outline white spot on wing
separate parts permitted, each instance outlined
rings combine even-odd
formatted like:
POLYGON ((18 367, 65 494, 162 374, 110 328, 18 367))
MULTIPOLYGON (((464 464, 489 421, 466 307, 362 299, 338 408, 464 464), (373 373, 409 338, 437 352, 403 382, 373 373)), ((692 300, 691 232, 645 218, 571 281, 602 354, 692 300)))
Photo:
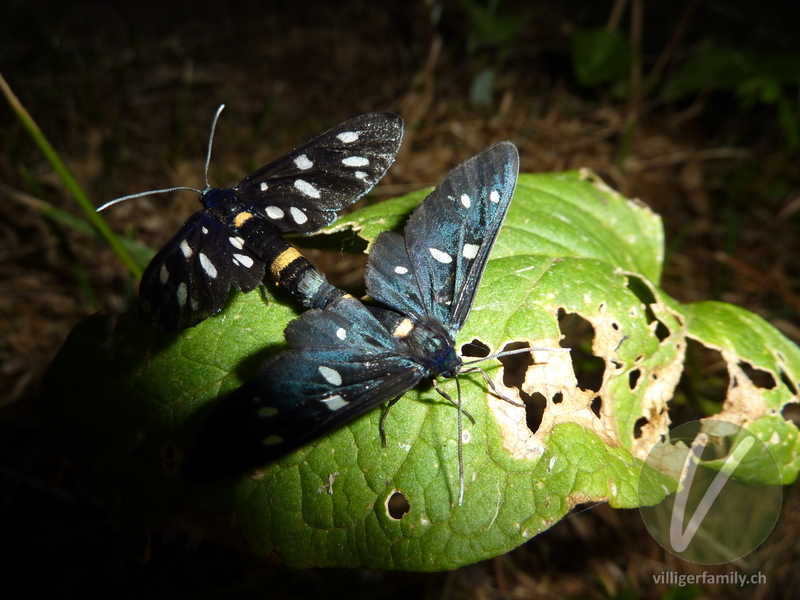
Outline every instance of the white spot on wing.
POLYGON ((434 259, 443 264, 448 264, 452 263, 452 257, 448 254, 436 248, 430 247, 429 250, 434 259))
POLYGON ((334 369, 324 366, 319 366, 318 369, 319 372, 326 381, 332 385, 336 386, 340 386, 342 383, 342 378, 340 373, 334 369))
POLYGON ((341 142, 346 143, 352 143, 358 140, 359 136, 358 132, 351 131, 347 131, 341 133, 336 136, 341 142))
POLYGON ((364 167, 369 165, 369 161, 366 157, 356 156, 353 156, 342 159, 342 164, 349 167, 364 167))
POLYGON ((498 203, 500 198, 499 193, 497 190, 492 190, 490 193, 490 201, 494 203, 498 203))
POLYGON ((294 183, 294 187, 299 191, 305 195, 312 198, 320 198, 321 196, 319 190, 310 183, 306 181, 301 179, 297 179, 294 183))
POLYGON ((334 395, 327 398, 321 400, 326 407, 332 411, 338 410, 342 408, 349 403, 339 395, 334 395))
POLYGON ((232 245, 238 249, 243 249, 244 240, 242 238, 238 237, 229 237, 229 240, 232 245))
POLYGON ((185 258, 187 258, 187 259, 192 256, 193 251, 191 247, 189 245, 186 239, 184 239, 181 243, 179 247, 185 258))
POLYGON ((479 246, 475 244, 465 244, 462 251, 462 256, 467 259, 474 259, 477 255, 479 248, 479 246))
POLYGON ((203 234, 207 234, 208 233, 208 229, 206 227, 202 227, 201 230, 203 234))
POLYGON ((338 328, 336 335, 340 340, 345 340, 347 336, 347 331, 343 328, 338 328))
POLYGON ((207 258, 205 254, 201 252, 199 255, 200 262, 202 267, 208 276, 212 278, 217 278, 217 271, 215 267, 211 261, 207 258))
POLYGON ((274 219, 280 219, 284 217, 284 213, 282 209, 276 206, 268 206, 265 210, 268 217, 274 219))
POLYGON ((265 182, 261 182, 260 187, 260 191, 264 192, 265 191, 268 189, 268 184, 265 182))
POLYGON ((397 266, 394 268, 394 272, 398 274, 404 274, 408 273, 408 269, 405 267, 401 266, 397 266))
POLYGON ((160 282, 165 285, 168 280, 169 274, 168 268, 167 270, 166 264, 162 264, 162 266, 160 270, 160 282))
POLYGON ((301 224, 305 223, 308 219, 307 215, 303 211, 298 208, 294 206, 290 208, 290 212, 296 223, 301 224))
POLYGON ((176 292, 176 298, 179 305, 181 307, 185 306, 187 299, 187 288, 185 283, 181 282, 178 286, 176 292))
POLYGON ((248 268, 252 267, 254 263, 253 259, 249 256, 237 253, 233 255, 233 260, 248 268))
POLYGON ((369 175, 365 172, 359 170, 354 172, 354 176, 358 179, 362 180, 366 180, 368 176, 369 175))
POLYGON ((302 170, 306 170, 312 168, 314 165, 312 161, 304 154, 297 156, 294 160, 294 162, 297 167, 302 170))
POLYGON ((465 208, 469 208, 471 206, 471 202, 469 196, 466 194, 462 194, 460 198, 461 203, 465 208))

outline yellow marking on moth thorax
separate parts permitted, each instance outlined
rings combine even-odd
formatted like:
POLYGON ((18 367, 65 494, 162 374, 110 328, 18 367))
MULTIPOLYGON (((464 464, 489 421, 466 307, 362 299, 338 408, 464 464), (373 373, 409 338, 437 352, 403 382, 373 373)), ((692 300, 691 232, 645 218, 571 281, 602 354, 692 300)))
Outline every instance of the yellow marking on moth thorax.
POLYGON ((409 318, 404 318, 396 327, 392 334, 393 336, 403 338, 409 335, 414 328, 413 322, 409 318))
POLYGON ((278 255, 271 265, 270 270, 275 280, 279 279, 281 272, 289 265, 297 259, 303 257, 294 247, 289 247, 278 255))
POLYGON ((234 224, 236 228, 240 227, 247 221, 253 217, 254 214, 244 211, 237 214, 234 219, 234 224))

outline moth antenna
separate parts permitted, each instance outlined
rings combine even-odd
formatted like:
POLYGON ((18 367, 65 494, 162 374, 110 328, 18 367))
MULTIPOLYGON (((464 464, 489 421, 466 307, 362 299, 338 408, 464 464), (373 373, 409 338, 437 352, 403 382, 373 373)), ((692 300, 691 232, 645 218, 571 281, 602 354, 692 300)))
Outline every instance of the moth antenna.
POLYGON ((564 518, 567 519, 572 518, 590 510, 592 510, 604 504, 607 504, 609 501, 606 500, 585 506, 579 510, 570 513, 564 518))
POLYGON ((491 355, 462 363, 463 368, 458 372, 463 373, 479 372, 495 396, 517 407, 524 407, 525 405, 507 397, 498 390, 488 374, 482 368, 475 366, 470 366, 484 361, 517 354, 537 351, 560 352, 569 352, 570 348, 554 348, 526 347, 511 350, 501 351, 491 355))
POLYGON ((517 349, 501 351, 491 355, 473 360, 462 362, 463 365, 468 366, 489 360, 498 358, 522 353, 539 351, 558 352, 570 352, 571 348, 557 348, 535 347, 527 347, 523 348, 517 348, 517 349))
POLYGON ((207 150, 207 157, 205 167, 205 179, 206 189, 210 189, 210 185, 208 179, 208 174, 211 156, 212 146, 214 136, 217 123, 221 113, 225 106, 224 102, 218 108, 212 121, 207 150))
POLYGON ((193 191, 200 194, 204 193, 202 191, 191 187, 180 186, 170 188, 146 191, 117 198, 110 201, 97 208, 95 212, 99 212, 113 205, 123 201, 144 196, 181 190, 193 191))
POLYGON ((464 479, 463 452, 463 430, 462 415, 463 411, 462 406, 462 398, 459 378, 456 376, 456 383, 458 399, 457 402, 457 431, 458 439, 457 443, 459 475, 459 491, 458 506, 462 506, 463 502, 465 488, 464 479))
POLYGON ((461 506, 463 502, 464 490, 463 448, 463 431, 462 414, 466 413, 474 425, 476 420, 470 414, 463 410, 462 403, 460 382, 458 376, 455 377, 458 397, 458 401, 454 401, 449 394, 439 387, 438 382, 434 377, 431 381, 434 388, 440 395, 456 406, 457 410, 457 441, 459 474, 459 494, 458 505, 461 506))
POLYGON ((208 175, 211 156, 212 144, 215 132, 216 125, 220 115, 226 104, 221 104, 218 108, 212 121, 211 129, 207 149, 207 155, 204 172, 205 190, 198 190, 194 188, 182 186, 143 192, 124 196, 110 201, 97 208, 95 212, 99 212, 113 205, 123 201, 139 197, 155 194, 164 193, 181 190, 193 191, 202 195, 204 191, 210 190, 210 185, 208 179, 208 175))

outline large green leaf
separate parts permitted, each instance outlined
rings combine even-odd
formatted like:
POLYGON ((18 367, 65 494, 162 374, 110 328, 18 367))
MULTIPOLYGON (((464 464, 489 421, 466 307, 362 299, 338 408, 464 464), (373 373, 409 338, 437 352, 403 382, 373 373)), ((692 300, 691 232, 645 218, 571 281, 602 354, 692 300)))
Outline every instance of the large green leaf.
MULTIPOLYGON (((93 477, 94 492, 124 527, 152 527, 178 520, 260 555, 280 556, 288 565, 420 570, 450 569, 508 551, 558 521, 577 503, 606 501, 617 508, 656 503, 675 483, 641 462, 669 425, 667 406, 682 372, 687 336, 720 350, 730 366, 744 363, 774 374, 775 387, 739 393, 747 376, 740 366, 723 417, 735 414, 737 424, 755 428, 779 460, 785 483, 798 474, 797 427, 781 418, 780 409, 793 400, 800 376, 800 351, 764 321, 744 310, 716 303, 680 305, 657 289, 664 254, 660 219, 640 203, 620 197, 587 172, 544 175, 521 175, 514 201, 489 262, 471 314, 459 336, 459 345, 478 339, 494 351, 512 342, 529 342, 533 347, 557 348, 561 339, 559 316, 577 314, 594 328, 590 352, 605 364, 598 391, 579 387, 570 353, 537 351, 522 381, 509 380, 497 360, 483 365, 497 387, 507 394, 542 394, 548 405, 535 433, 526 427, 526 411, 489 394, 480 373, 461 376, 462 399, 476 422, 464 421, 465 499, 458 505, 459 478, 456 410, 427 384, 406 394, 391 410, 386 423, 387 447, 380 445, 378 410, 256 472, 216 484, 188 485, 178 474, 178 465, 219 394, 238 385, 256 369, 261 360, 282 347, 284 326, 299 313, 271 284, 262 293, 234 294, 223 313, 179 334, 158 334, 131 315, 117 321, 97 315, 75 328, 48 374, 46 419, 63 448, 93 477), (409 502, 407 513, 389 507, 393 495, 409 502)), ((386 228, 399 230, 412 207, 425 196, 422 192, 352 213, 333 228, 338 236, 356 234, 369 241, 386 228)), ((453 397, 458 393, 453 379, 440 383, 453 397)))

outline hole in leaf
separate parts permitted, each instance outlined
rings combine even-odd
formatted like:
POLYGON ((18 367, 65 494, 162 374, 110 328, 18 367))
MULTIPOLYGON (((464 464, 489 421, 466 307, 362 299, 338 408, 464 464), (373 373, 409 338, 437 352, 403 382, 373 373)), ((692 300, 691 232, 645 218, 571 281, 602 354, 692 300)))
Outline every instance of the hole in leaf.
MULTIPOLYGON (((529 353, 517 354, 499 357, 498 359, 504 367, 503 382, 506 387, 513 387, 518 390, 520 397, 526 407, 526 423, 529 429, 535 433, 540 426, 547 403, 545 397, 537 391, 532 395, 527 394, 522 388, 528 367, 534 364, 533 354, 529 353)), ((530 347, 528 343, 518 342, 511 342, 504 347, 503 351, 513 350, 530 347)))
POLYGON ((567 313, 563 309, 559 309, 558 317, 560 330, 564 337, 561 343, 561 347, 567 347, 571 349, 570 355, 579 387, 583 390, 599 391, 602 385, 605 366, 603 359, 592 354, 591 349, 595 333, 591 323, 576 313, 567 313))
POLYGON ((743 361, 738 363, 738 365, 744 372, 753 384, 758 387, 764 389, 773 389, 776 387, 777 383, 771 373, 754 367, 743 361))
POLYGON ((652 306, 657 301, 651 290, 640 278, 629 276, 627 286, 631 291, 645 306, 645 317, 650 324, 657 321, 657 324, 654 332, 659 341, 662 341, 668 337, 670 333, 669 328, 655 316, 652 306))
POLYGON ((393 520, 399 520, 410 511, 410 504, 405 496, 402 492, 395 490, 387 499, 386 503, 387 513, 393 520))
POLYGON ((646 306, 648 306, 655 303, 656 299, 651 290, 640 278, 632 276, 628 276, 627 286, 632 293, 646 306))
POLYGON ((641 417, 635 422, 633 430, 633 435, 635 439, 639 439, 642 434, 642 429, 647 425, 649 421, 645 417, 641 417))
POLYGON ((657 325, 654 333, 660 342, 664 341, 668 336, 669 338, 670 333, 669 329, 659 320, 657 320, 657 325))
POLYGON ((784 419, 793 423, 800 428, 800 404, 794 403, 787 403, 781 411, 781 414, 784 419))
MULTIPOLYGON (((537 432, 542 422, 544 411, 547 405, 547 401, 543 394, 535 391, 532 395, 524 394, 524 399, 526 407, 526 425, 533 433, 537 432)), ((521 397, 523 396, 521 392, 521 397)))
MULTIPOLYGON (((655 297, 649 287, 639 278, 628 276, 627 288, 641 301, 645 308, 645 317, 648 323, 654 323, 657 319, 651 307, 656 301, 655 297)), ((659 332, 659 328, 664 326, 659 322, 656 333, 660 340, 665 339, 659 336, 663 331, 659 332)))
POLYGON ((731 383, 726 364, 719 351, 704 346, 693 340, 689 340, 686 349, 685 367, 674 396, 669 403, 670 429, 678 426, 720 412, 731 383))
POLYGON ((632 391, 635 389, 640 378, 641 372, 639 369, 635 369, 629 372, 629 386, 632 391))
POLYGON ((639 278, 633 277, 629 277, 628 282, 628 287, 645 306, 645 317, 650 325, 655 322, 657 323, 654 333, 660 342, 668 337, 670 333, 669 328, 661 321, 656 317, 652 307, 656 300, 650 289, 639 278))
MULTIPOLYGON (((522 394, 522 388, 528 367, 534 364, 534 360, 531 353, 522 352, 522 353, 504 356, 498 358, 504 368, 503 378, 503 382, 506 387, 516 387, 522 394)), ((522 342, 513 342, 508 344, 503 348, 503 352, 531 347, 529 344, 522 342)))
POLYGON ((780 374, 781 380, 791 391, 792 395, 797 395, 798 389, 794 382, 791 381, 786 373, 783 369, 780 369, 780 374))
POLYGON ((592 401, 590 407, 593 413, 600 419, 600 415, 602 406, 602 400, 600 396, 595 396, 592 401))
POLYGON ((462 356, 466 357, 483 358, 489 355, 490 351, 489 347, 478 339, 473 339, 472 341, 462 345, 461 350, 462 356))

